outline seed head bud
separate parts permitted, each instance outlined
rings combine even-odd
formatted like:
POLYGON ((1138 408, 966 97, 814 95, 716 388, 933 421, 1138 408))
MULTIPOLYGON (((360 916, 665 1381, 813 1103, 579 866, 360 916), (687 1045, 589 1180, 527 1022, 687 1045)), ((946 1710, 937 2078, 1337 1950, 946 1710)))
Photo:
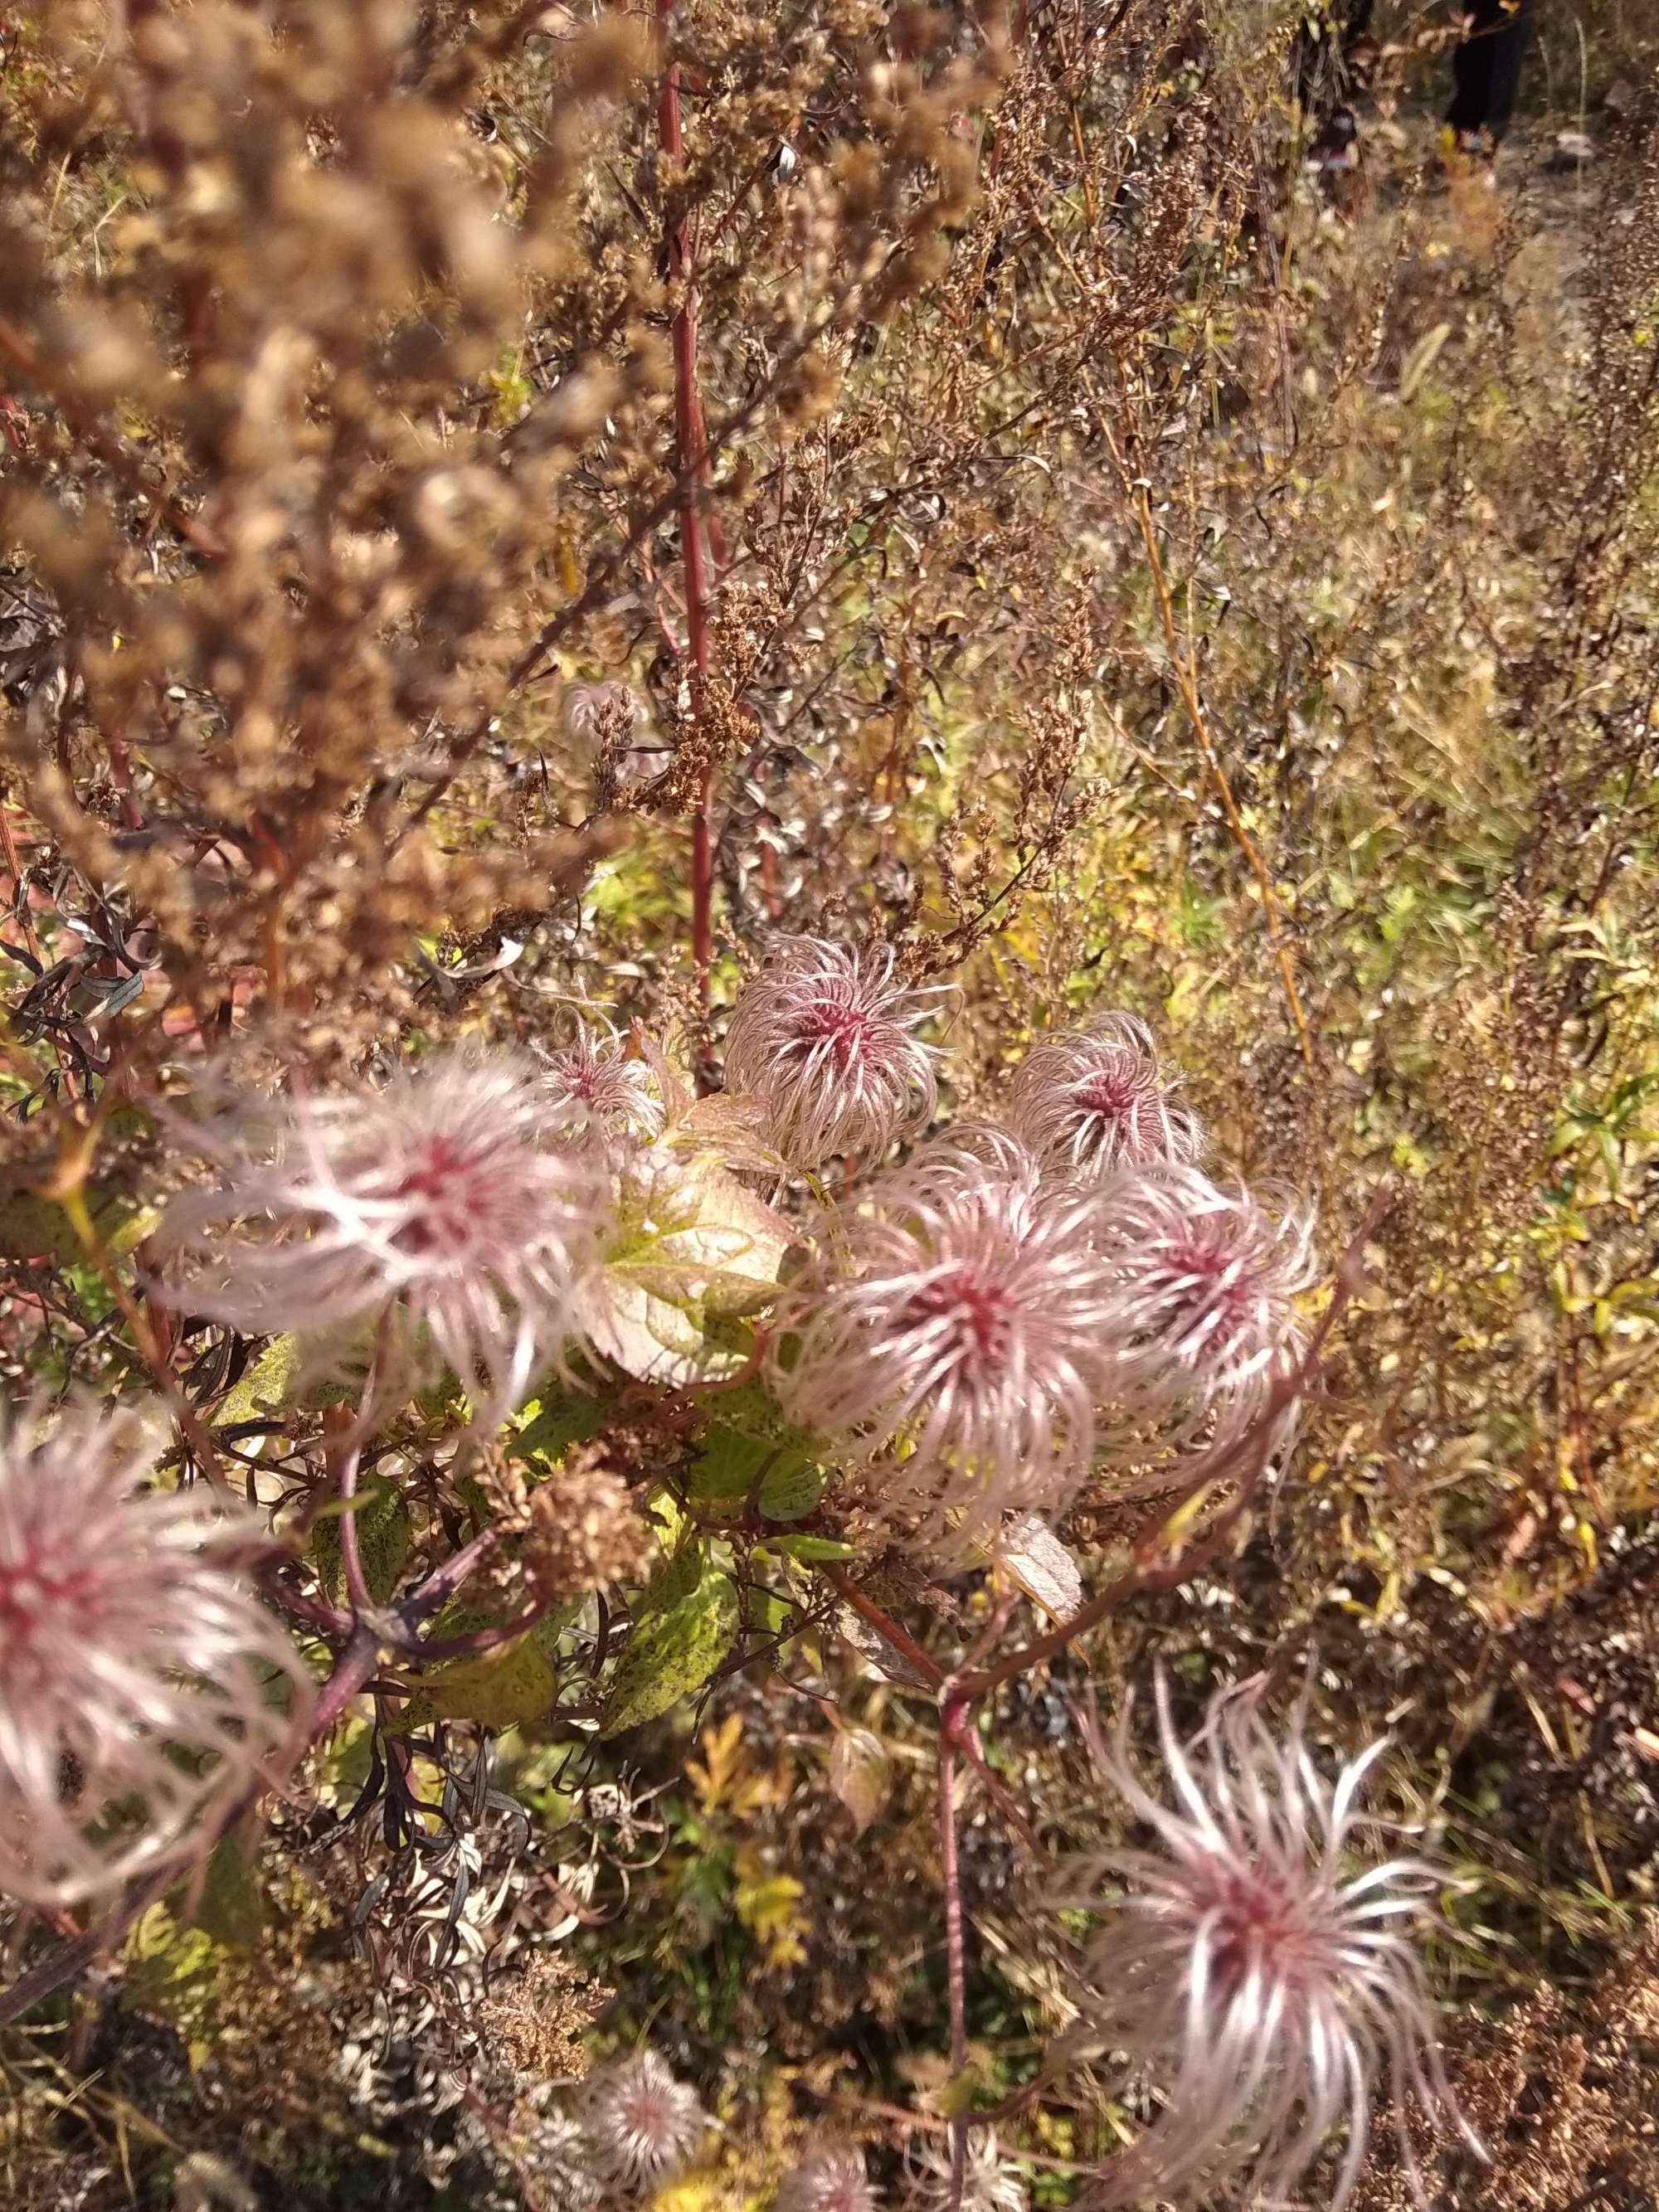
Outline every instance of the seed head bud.
POLYGON ((1113 1012, 1087 1026, 1038 1039, 1015 1072, 1009 1095, 1009 1121, 1048 1176, 1095 1180, 1119 1168, 1168 1161, 1186 1165, 1199 1158, 1204 1142, 1198 1121, 1160 1067, 1151 1031, 1130 1014, 1113 1012))

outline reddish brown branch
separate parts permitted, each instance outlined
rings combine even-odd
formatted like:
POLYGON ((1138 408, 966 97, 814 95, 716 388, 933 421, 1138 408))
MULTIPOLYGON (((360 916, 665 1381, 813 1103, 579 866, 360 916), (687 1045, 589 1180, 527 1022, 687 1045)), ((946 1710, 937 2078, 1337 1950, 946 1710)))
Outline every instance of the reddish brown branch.
MULTIPOLYGON (((700 495, 708 466, 708 444, 697 377, 697 319, 689 223, 684 216, 667 228, 667 273, 680 294, 673 320, 676 397, 676 469, 684 568, 693 732, 705 715, 709 656, 708 566, 700 495)), ((692 950, 700 996, 707 1001, 712 959, 713 847, 710 822, 711 776, 704 768, 693 824, 692 873, 692 950)), ((659 106, 659 135, 663 151, 677 167, 684 161, 680 65, 672 58, 666 64, 659 106)), ((658 0, 658 20, 665 31, 673 11, 673 0, 658 0)))
MULTIPOLYGON (((942 1877, 945 1894, 948 2000, 951 2043, 951 2090, 954 2101, 963 2096, 967 2061, 965 1938, 954 1797, 957 1741, 952 1713, 947 1710, 939 1738, 939 1794, 942 1877)), ((950 2212, 960 2212, 966 2175, 968 2124, 965 2116, 955 2114, 951 2123, 951 2154, 950 2212)))

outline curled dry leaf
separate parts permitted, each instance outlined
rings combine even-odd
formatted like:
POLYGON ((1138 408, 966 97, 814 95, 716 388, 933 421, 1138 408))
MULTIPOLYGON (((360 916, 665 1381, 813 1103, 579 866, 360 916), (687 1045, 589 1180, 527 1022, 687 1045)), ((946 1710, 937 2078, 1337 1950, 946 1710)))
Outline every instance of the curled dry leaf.
POLYGON ((851 1812, 858 1835, 862 1835, 879 1814, 890 1794, 891 1778, 890 1757, 879 1737, 863 1727, 838 1729, 830 1752, 829 1767, 830 1785, 837 1799, 851 1812))
POLYGON ((1041 1516, 1029 1511, 1009 1519, 994 1546, 995 1559, 1005 1572, 1034 1603, 1056 1621, 1068 1620, 1080 1608, 1084 1596, 1083 1576, 1073 1554, 1041 1516))

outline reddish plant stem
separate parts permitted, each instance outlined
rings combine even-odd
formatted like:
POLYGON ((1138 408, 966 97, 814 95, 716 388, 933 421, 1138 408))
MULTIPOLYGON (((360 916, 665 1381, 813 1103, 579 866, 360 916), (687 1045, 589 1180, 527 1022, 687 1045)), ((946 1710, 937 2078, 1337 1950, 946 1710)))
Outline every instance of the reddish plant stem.
MULTIPOLYGON (((955 1709, 947 1704, 942 1717, 939 1771, 939 1796, 942 1875, 945 1896, 948 2000, 951 2043, 951 2087, 954 2098, 962 2095, 968 2055, 966 2021, 965 1938, 954 1797, 957 1737, 955 1709)), ((965 2115, 954 2115, 951 2123, 951 2179, 950 2212, 960 2212, 966 2176, 968 2125, 965 2115)))
POLYGON ((337 1482, 337 1497, 344 1510, 341 1516, 341 1550, 347 1593, 354 1613, 361 1622, 372 1610, 372 1601, 366 1584, 357 1528, 356 1497, 362 1446, 361 1436, 350 1447, 341 1467, 337 1482))
MULTIPOLYGON (((903 1656, 928 1686, 943 1694, 948 1683, 945 1672, 892 1617, 838 1568, 826 1564, 819 1570, 848 1604, 903 1656)), ((1040 1839, 1003 1780, 989 1765, 971 1725, 968 1723, 964 1702, 957 1701, 949 1717, 956 1747, 968 1758, 1004 1819, 1035 1856, 1046 1861, 1048 1855, 1040 1839)))
MULTIPOLYGON (((669 277, 680 291, 672 325, 676 392, 676 470, 684 569, 693 731, 704 718, 709 662, 708 577, 700 493, 707 471, 707 439, 697 379, 697 319, 689 223, 684 216, 668 227, 665 244, 669 277)), ((694 817, 691 871, 693 957, 700 996, 707 1003, 712 957, 713 846, 710 821, 711 775, 704 768, 694 817)), ((680 64, 667 61, 659 104, 659 136, 663 151, 676 166, 684 161, 680 64)), ((675 0, 658 0, 658 19, 665 38, 675 0)))
POLYGON ((0 860, 3 862, 9 881, 9 890, 17 896, 17 917, 27 948, 38 961, 40 957, 40 943, 33 925, 28 898, 23 889, 22 866, 11 824, 9 805, 0 798, 0 860))
POLYGON ((117 794, 124 824, 130 830, 143 830, 145 819, 135 792, 131 750, 125 738, 106 729, 104 732, 106 750, 110 764, 112 781, 117 794))
POLYGON ((267 1596, 295 1619, 314 1629, 320 1635, 337 1641, 349 1634, 353 1623, 350 1615, 289 1587, 279 1579, 281 1569, 294 1565, 293 1554, 284 1549, 278 1551, 268 1566, 261 1571, 261 1583, 267 1596))
POLYGON ((321 1692, 311 1723, 310 1741, 319 1742, 335 1727, 346 1708, 374 1677, 379 1663, 380 1643, 374 1627, 360 1620, 321 1692))
POLYGON ((493 1524, 485 1528, 422 1583, 398 1607, 398 1619, 411 1638, 419 1623, 433 1615, 455 1594, 500 1540, 500 1528, 493 1524))
POLYGON ((1163 1500, 1133 1540, 1135 1564, 1062 1624, 994 1664, 963 1671, 949 1685, 957 1702, 974 1701, 1058 1655, 1133 1595, 1177 1588, 1224 1549, 1251 1504, 1268 1462, 1280 1419, 1288 1407, 1304 1394, 1320 1368, 1325 1345, 1342 1310, 1364 1284, 1363 1250, 1387 1205, 1386 1193, 1380 1195, 1338 1263, 1329 1303, 1301 1357, 1279 1377, 1261 1413, 1241 1437, 1203 1453, 1173 1498, 1163 1500), (1206 1489, 1223 1480, 1233 1484, 1236 1495, 1202 1540, 1158 1563, 1159 1540, 1173 1518, 1206 1489))
POLYGON ((530 1632, 544 1619, 550 1608, 547 1603, 538 1601, 514 1620, 451 1638, 422 1642, 412 1637, 399 1647, 408 1656, 427 1661, 443 1661, 485 1654, 530 1632))
POLYGON ((946 1680, 944 1670, 908 1632, 838 1566, 824 1563, 819 1571, 844 1601, 905 1658, 930 1688, 939 1689, 946 1680))

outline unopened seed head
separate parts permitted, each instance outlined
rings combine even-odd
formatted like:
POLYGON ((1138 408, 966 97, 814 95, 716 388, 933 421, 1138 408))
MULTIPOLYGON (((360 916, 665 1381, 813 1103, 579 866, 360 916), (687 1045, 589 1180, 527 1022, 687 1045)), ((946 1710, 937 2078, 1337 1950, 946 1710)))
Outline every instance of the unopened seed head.
POLYGON ((629 1139, 650 1142, 663 1132, 666 1112, 652 1066, 645 1060, 629 1057, 620 1039, 579 1022, 574 1040, 548 1055, 546 1083, 550 1127, 578 1141, 629 1139))
POLYGON ((1094 1180, 1119 1168, 1167 1161, 1188 1164, 1200 1154, 1203 1139, 1198 1121, 1160 1066, 1151 1031, 1134 1016, 1115 1012, 1087 1026, 1038 1039, 1015 1072, 1010 1088, 1008 1120, 1047 1175, 1094 1180))

